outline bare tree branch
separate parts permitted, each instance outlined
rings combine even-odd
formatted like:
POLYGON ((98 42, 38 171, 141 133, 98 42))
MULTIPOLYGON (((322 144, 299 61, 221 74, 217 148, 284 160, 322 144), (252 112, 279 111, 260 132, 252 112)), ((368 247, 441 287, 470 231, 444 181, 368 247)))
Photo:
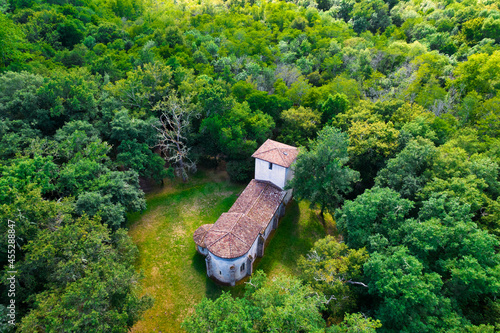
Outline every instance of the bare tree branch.
POLYGON ((367 288, 369 287, 365 284, 361 282, 358 282, 349 280, 345 282, 347 283, 356 285, 360 285, 367 288))
POLYGON ((152 125, 158 132, 159 141, 158 146, 164 154, 168 162, 174 165, 176 174, 182 177, 183 181, 187 181, 187 175, 188 171, 193 172, 196 170, 196 165, 189 157, 189 153, 190 149, 187 145, 187 138, 186 136, 190 129, 190 119, 193 114, 192 106, 189 97, 177 97, 174 91, 165 99, 157 104, 153 110, 160 111, 159 125, 152 125))

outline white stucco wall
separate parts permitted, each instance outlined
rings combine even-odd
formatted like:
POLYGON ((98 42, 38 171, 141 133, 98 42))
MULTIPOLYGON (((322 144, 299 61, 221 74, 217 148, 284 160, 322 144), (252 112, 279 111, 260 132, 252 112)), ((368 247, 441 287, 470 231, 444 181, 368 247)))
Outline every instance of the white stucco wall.
POLYGON ((204 255, 207 255, 208 253, 208 252, 207 248, 203 247, 197 245, 197 248, 200 253, 204 255))
POLYGON ((272 231, 273 220, 272 218, 265 230, 264 235, 264 239, 266 239, 266 241, 268 237, 271 231, 272 231))
POLYGON ((255 161, 255 180, 262 180, 269 181, 281 188, 284 187, 287 175, 287 169, 274 163, 271 171, 269 168, 269 162, 256 158, 255 161))
POLYGON ((235 267, 235 282, 239 281, 246 276, 247 270, 247 261, 248 255, 252 255, 252 258, 256 258, 258 240, 258 236, 249 251, 244 255, 240 257, 231 259, 227 259, 221 258, 210 253, 211 259, 211 270, 214 277, 219 281, 227 283, 231 283, 230 267, 234 265, 235 267), (245 268, 241 273, 240 268, 243 263, 245 263, 245 268))
POLYGON ((294 172, 291 168, 287 168, 286 171, 286 177, 285 175, 286 182, 290 181, 294 176, 294 172))
MULTIPOLYGON (((289 182, 294 176, 294 172, 291 168, 287 168, 286 171, 285 184, 289 182)), ((293 194, 293 189, 290 189, 285 192, 287 192, 285 197, 284 200, 285 204, 287 204, 290 200, 293 194)))

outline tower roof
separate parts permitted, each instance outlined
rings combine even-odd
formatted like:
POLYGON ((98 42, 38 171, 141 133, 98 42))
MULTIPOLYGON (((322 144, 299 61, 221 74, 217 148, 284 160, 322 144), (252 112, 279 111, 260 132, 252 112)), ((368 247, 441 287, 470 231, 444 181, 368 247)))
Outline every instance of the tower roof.
POLYGON ((295 160, 298 154, 298 148, 268 139, 255 151, 252 157, 256 158, 282 166, 286 168, 290 167, 295 160))

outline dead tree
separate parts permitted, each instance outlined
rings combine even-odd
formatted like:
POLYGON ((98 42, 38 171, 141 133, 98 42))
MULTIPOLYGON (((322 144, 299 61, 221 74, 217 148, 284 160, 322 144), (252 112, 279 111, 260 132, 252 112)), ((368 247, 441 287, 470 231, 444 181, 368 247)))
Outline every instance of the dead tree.
POLYGON ((152 110, 160 112, 159 124, 152 126, 158 130, 159 141, 158 146, 161 150, 169 164, 174 166, 175 174, 181 177, 183 181, 187 181, 188 177, 188 172, 192 172, 196 171, 196 165, 189 157, 189 153, 190 149, 187 145, 187 134, 190 128, 190 119, 193 115, 193 111, 190 102, 190 98, 183 97, 178 98, 174 92, 157 104, 152 110))

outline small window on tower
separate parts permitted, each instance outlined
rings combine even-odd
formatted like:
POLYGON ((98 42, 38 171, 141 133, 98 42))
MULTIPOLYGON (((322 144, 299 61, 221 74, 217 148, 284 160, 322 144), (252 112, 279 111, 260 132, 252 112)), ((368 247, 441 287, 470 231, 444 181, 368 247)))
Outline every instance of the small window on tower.
POLYGON ((240 272, 243 272, 245 268, 245 263, 243 263, 240 268, 240 272))
POLYGON ((269 163, 269 169, 272 170, 272 167, 273 165, 270 161, 269 163))

